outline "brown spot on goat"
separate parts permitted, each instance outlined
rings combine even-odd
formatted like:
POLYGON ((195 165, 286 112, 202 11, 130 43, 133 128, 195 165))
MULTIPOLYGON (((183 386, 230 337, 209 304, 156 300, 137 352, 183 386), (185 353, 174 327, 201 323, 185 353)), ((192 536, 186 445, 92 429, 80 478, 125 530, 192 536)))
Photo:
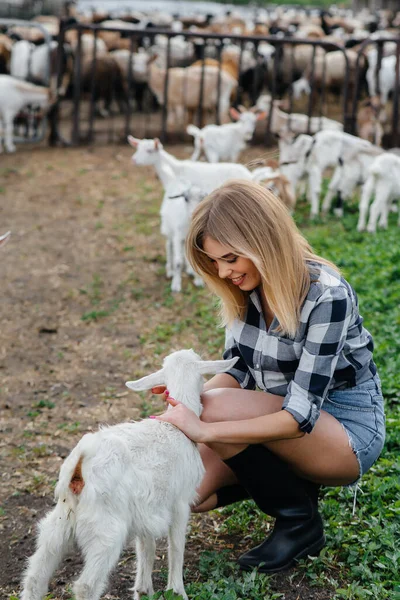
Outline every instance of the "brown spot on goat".
POLYGON ((70 482, 69 487, 73 494, 79 495, 82 491, 85 484, 82 474, 82 464, 83 458, 81 457, 76 465, 75 469, 70 482))

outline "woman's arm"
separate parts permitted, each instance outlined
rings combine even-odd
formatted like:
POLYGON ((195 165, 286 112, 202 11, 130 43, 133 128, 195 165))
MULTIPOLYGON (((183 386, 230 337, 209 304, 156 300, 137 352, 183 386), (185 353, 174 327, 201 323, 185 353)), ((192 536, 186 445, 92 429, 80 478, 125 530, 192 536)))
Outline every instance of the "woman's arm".
POLYGON ((252 444, 301 437, 305 434, 300 431, 298 423, 290 413, 282 410, 278 412, 247 420, 207 423, 200 420, 195 413, 174 399, 169 397, 167 401, 174 408, 161 415, 153 418, 175 425, 192 440, 196 442, 238 444, 243 443, 252 444))
POLYGON ((298 424, 292 415, 286 411, 278 411, 280 412, 265 415, 255 418, 237 421, 230 421, 210 423, 205 423, 206 427, 202 430, 202 442, 207 443, 213 442, 238 444, 243 443, 254 444, 283 439, 291 439, 301 437, 305 435, 299 428, 298 424))

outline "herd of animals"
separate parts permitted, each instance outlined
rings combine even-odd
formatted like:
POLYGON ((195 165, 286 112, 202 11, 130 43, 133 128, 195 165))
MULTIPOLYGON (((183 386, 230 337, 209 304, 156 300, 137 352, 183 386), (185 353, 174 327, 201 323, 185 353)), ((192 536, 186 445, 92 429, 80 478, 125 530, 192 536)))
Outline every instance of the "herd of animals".
MULTIPOLYGON (((239 56, 238 47, 231 43, 221 61, 230 66, 220 83, 229 82, 224 103, 220 102, 222 123, 230 113, 233 123, 211 124, 201 128, 188 122, 187 131, 195 139, 191 160, 179 160, 164 149, 159 139, 127 139, 135 151, 132 159, 135 166, 152 165, 164 187, 161 215, 162 233, 166 236, 167 275, 172 278, 172 292, 181 290, 181 272, 185 262, 183 244, 191 213, 204 196, 230 178, 244 178, 269 186, 293 212, 300 185, 306 182, 312 217, 319 214, 322 177, 326 169, 332 169, 333 173, 321 210, 327 212, 335 195, 344 200, 351 197, 357 185, 362 184, 358 230, 376 231, 377 224, 386 228, 393 200, 400 198, 400 156, 395 149, 383 151, 380 115, 373 111, 364 111, 365 136, 345 134, 341 123, 327 118, 308 119, 304 114, 288 114, 282 101, 261 90, 251 108, 230 106, 232 93, 239 84, 245 87, 245 75, 251 67, 252 54, 239 56), (252 171, 236 162, 252 137, 257 123, 270 119, 270 130, 279 138, 279 162, 272 161, 252 171)), ((24 579, 21 600, 41 600, 47 592, 51 576, 71 544, 76 540, 84 555, 84 568, 73 589, 77 600, 98 600, 127 540, 136 538, 137 564, 134 599, 154 593, 151 576, 155 554, 155 539, 168 534, 170 554, 167 586, 187 600, 182 577, 185 532, 190 510, 203 470, 198 450, 184 435, 168 424, 146 419, 142 422, 121 424, 84 436, 63 464, 56 490, 57 506, 41 521, 36 553, 31 557, 24 579)), ((157 24, 175 29, 230 34, 282 35, 328 39, 345 48, 347 40, 362 40, 374 35, 392 37, 399 36, 400 16, 383 10, 373 14, 363 12, 356 16, 340 11, 307 14, 303 11, 277 9, 266 14, 255 24, 233 15, 216 18, 176 18, 160 15, 157 24)), ((44 46, 33 39, 17 39, 34 30, 13 28, 0 35, 0 108, 5 149, 13 153, 13 120, 29 103, 47 109, 55 96, 55 89, 44 85, 44 46)), ((136 382, 128 382, 127 386, 136 391, 166 384, 173 396, 199 414, 201 409, 199 402, 204 374, 222 372, 232 367, 231 361, 202 361, 193 351, 183 350, 167 357, 159 371, 136 382)), ((83 73, 90 68, 94 43, 99 43, 98 58, 126 75, 126 63, 121 70, 120 61, 131 58, 130 40, 116 32, 104 31, 95 39, 90 31, 83 34, 79 46, 88 49, 87 60, 82 56, 83 73)), ((177 36, 171 46, 175 72, 171 77, 168 100, 173 108, 174 119, 185 119, 196 106, 193 99, 182 105, 182 95, 173 96, 182 84, 182 71, 191 69, 192 85, 196 83, 202 67, 183 64, 194 49, 193 43, 177 36)), ((371 107, 377 81, 381 96, 378 104, 384 113, 395 71, 396 46, 387 41, 383 47, 381 70, 376 74, 377 54, 368 52, 365 57, 367 67, 376 71, 367 78, 371 107)), ((163 86, 154 84, 155 77, 165 78, 165 67, 154 58, 166 54, 139 46, 134 52, 135 81, 148 85, 163 105, 163 86)), ((296 65, 304 64, 294 93, 302 89, 310 91, 309 50, 297 45, 296 65)), ((118 22, 118 27, 136 26, 142 28, 149 24, 144 15, 130 13, 118 22)), ((273 56, 275 49, 266 42, 257 47, 266 65, 273 56)), ((57 21, 43 18, 39 21, 57 36, 57 21)), ((74 53, 77 43, 76 32, 72 30, 67 42, 74 53)), ((206 65, 207 72, 215 74, 218 67, 211 62, 206 65)), ((161 47, 166 41, 160 34, 153 41, 161 47)), ((340 78, 340 60, 335 67, 336 85, 340 78)), ((69 82, 65 79, 58 93, 66 93, 69 82)), ((196 285, 203 284, 186 263, 196 285)), ((212 108, 216 106, 211 93, 206 95, 212 108)), ((284 80, 285 58, 284 54, 280 69, 284 80)), ((0 238, 0 245, 6 244, 9 233, 0 238)), ((216 75, 207 81, 215 87, 216 75)), ((105 21, 91 15, 91 22, 105 21)))

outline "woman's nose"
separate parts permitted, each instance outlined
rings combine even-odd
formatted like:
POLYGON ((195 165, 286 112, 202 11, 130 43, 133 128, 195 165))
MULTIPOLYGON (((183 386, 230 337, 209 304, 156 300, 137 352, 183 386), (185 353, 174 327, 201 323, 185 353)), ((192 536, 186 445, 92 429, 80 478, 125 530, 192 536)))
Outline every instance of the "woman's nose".
POLYGON ((230 273, 231 275, 232 269, 228 264, 221 264, 219 265, 218 266, 218 274, 220 278, 227 278, 230 273))

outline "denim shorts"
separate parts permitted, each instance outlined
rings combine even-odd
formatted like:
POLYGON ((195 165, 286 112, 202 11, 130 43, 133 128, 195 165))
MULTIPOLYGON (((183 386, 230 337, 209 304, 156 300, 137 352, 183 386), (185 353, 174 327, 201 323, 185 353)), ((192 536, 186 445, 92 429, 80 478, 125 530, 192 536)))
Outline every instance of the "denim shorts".
POLYGON ((329 392, 323 404, 323 409, 334 417, 341 423, 349 438, 349 442, 357 458, 360 469, 359 478, 372 466, 379 456, 383 448, 385 437, 385 420, 382 391, 379 376, 375 375, 370 379, 354 387, 341 390, 333 390, 329 392))

